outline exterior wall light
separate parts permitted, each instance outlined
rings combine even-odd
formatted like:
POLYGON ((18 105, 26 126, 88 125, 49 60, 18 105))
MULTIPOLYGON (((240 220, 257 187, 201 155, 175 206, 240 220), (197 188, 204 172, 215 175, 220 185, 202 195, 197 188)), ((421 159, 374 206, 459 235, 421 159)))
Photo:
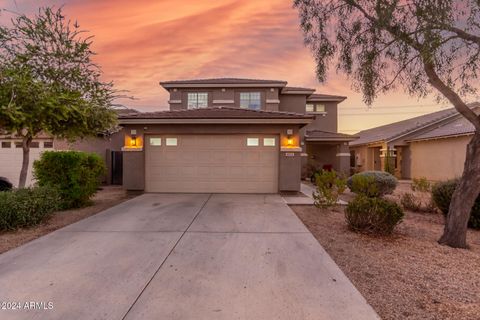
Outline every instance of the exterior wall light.
POLYGON ((137 140, 136 136, 132 136, 131 139, 131 145, 132 147, 136 147, 137 145, 137 140))
POLYGON ((293 141, 292 137, 288 137, 287 142, 287 146, 293 146, 293 141))

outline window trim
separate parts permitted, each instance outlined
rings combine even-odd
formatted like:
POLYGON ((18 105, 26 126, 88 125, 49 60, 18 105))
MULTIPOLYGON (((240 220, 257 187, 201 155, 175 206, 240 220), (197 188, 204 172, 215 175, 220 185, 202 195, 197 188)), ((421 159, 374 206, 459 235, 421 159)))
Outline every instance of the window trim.
POLYGON ((309 102, 311 103, 306 103, 305 109, 306 113, 317 114, 325 114, 327 113, 326 109, 326 105, 322 103, 313 103, 309 102), (313 106, 313 111, 309 111, 307 108, 307 106, 313 106), (323 107, 322 109, 324 110, 319 110, 320 105, 321 106, 323 107))
POLYGON ((162 146, 162 138, 160 137, 149 137, 149 145, 153 147, 158 147, 162 146), (154 140, 159 142, 159 144, 154 144, 152 143, 152 139, 154 139, 154 140))
POLYGON ((246 142, 247 147, 256 147, 260 146, 260 139, 257 137, 247 137, 246 142), (253 141, 253 145, 252 143, 253 141))
POLYGON ((243 91, 239 93, 239 106, 241 109, 256 110, 262 110, 263 106, 262 99, 262 92, 260 91, 243 91), (252 98, 252 94, 258 94, 258 108, 251 108, 253 99, 252 98), (246 95, 245 94, 249 95, 247 100, 248 102, 246 107, 242 106, 242 100, 242 95, 246 95))
POLYGON ((165 139, 165 146, 171 147, 178 146, 178 138, 174 137, 168 137, 166 138, 165 139), (170 143, 174 141, 174 144, 170 143))
POLYGON ((275 147, 277 142, 276 143, 276 138, 265 138, 267 137, 263 138, 263 146, 270 147, 275 147), (266 144, 266 141, 273 141, 273 144, 266 144))
POLYGON ((193 109, 197 109, 208 108, 209 102, 209 93, 205 91, 201 91, 197 92, 187 92, 187 109, 191 110, 193 109), (199 106, 199 95, 206 95, 206 105, 204 106, 199 106), (190 96, 192 95, 195 95, 195 101, 194 105, 196 106, 191 106, 190 100, 190 96))

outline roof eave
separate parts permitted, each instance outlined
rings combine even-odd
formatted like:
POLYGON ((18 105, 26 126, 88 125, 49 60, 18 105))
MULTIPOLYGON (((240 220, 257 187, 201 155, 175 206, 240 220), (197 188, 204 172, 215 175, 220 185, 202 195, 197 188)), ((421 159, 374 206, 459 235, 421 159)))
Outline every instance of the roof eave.
POLYGON ((467 132, 465 133, 460 133, 447 135, 437 136, 423 138, 419 138, 409 139, 405 141, 407 142, 416 142, 423 141, 434 140, 450 138, 460 137, 472 135, 475 133, 473 132, 467 132))
POLYGON ((262 83, 220 83, 222 82, 214 83, 205 84, 207 83, 178 83, 164 82, 160 82, 161 86, 166 89, 181 88, 260 88, 264 87, 273 88, 282 88, 286 86, 288 82, 274 82, 268 83, 270 82, 262 83))
POLYGON ((123 118, 118 120, 120 125, 133 124, 309 124, 314 120, 310 118, 264 118, 260 119, 234 118, 224 118, 220 119, 216 118, 186 119, 173 118, 167 119, 143 118, 123 118))
POLYGON ((342 102, 348 98, 346 97, 328 97, 324 98, 307 98, 307 102, 342 102))
POLYGON ((298 90, 286 89, 288 90, 283 89, 281 92, 281 94, 289 94, 306 95, 310 95, 314 93, 315 91, 315 89, 307 90, 298 90))
POLYGON ((358 137, 346 138, 319 138, 305 137, 305 141, 310 142, 349 142, 358 139, 358 137))

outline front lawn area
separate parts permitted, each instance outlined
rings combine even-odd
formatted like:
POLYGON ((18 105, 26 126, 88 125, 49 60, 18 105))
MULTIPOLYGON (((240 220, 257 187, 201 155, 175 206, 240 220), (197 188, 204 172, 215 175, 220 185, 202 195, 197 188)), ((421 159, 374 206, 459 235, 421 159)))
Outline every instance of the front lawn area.
POLYGON ((469 250, 456 249, 436 244, 443 230, 443 217, 439 214, 422 214, 407 212, 405 218, 391 237, 376 237, 354 233, 347 229, 342 208, 332 209, 318 209, 313 206, 292 206, 292 208, 316 238, 377 312, 382 319, 480 319, 480 231, 469 230, 468 241, 471 247, 469 250))
POLYGON ((77 209, 72 209, 63 211, 55 212, 51 218, 44 223, 34 227, 22 229, 10 232, 0 232, 0 254, 58 229, 105 210, 122 202, 133 197, 120 187, 114 186, 107 186, 98 191, 92 199, 93 204, 89 206, 77 209))

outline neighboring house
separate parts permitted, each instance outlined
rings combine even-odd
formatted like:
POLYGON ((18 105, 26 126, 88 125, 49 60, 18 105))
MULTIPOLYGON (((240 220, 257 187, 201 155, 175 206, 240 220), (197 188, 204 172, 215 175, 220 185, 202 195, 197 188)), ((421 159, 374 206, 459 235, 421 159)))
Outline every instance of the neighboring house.
MULTIPOLYGON (((22 165, 23 156, 22 141, 20 138, 9 135, 0 135, 0 176, 8 179, 14 186, 18 186, 19 178, 22 165)), ((31 143, 29 167, 27 175, 27 185, 31 185, 33 180, 32 173, 32 166, 34 161, 38 159, 44 150, 53 150, 54 142, 52 138, 46 135, 42 135, 35 138, 31 143)))
MULTIPOLYGON (((407 179, 425 177, 430 180, 443 180, 457 177, 461 175, 465 158, 466 146, 470 140, 473 133, 473 127, 453 108, 440 111, 394 123, 362 131, 357 134, 360 138, 350 144, 352 159, 352 165, 356 171, 377 170, 384 170, 388 152, 391 164, 395 169, 395 174, 398 178, 407 179)), ((480 103, 473 103, 468 105, 478 113, 480 109, 480 103)))
POLYGON ((325 167, 347 172, 350 166, 348 143, 356 137, 337 133, 337 106, 345 97, 314 94, 315 89, 288 87, 285 81, 224 78, 160 82, 170 94, 170 111, 143 113, 119 116, 120 124, 124 127, 125 139, 123 170, 123 184, 126 189, 153 192, 196 192, 275 193, 279 191, 299 191, 300 187, 302 166, 306 167, 308 162, 320 168, 325 167))
POLYGON ((412 138, 409 142, 412 156, 411 163, 411 173, 412 177, 426 177, 430 180, 440 181, 459 177, 462 175, 466 156, 466 148, 472 137, 475 131, 474 125, 462 117, 450 122, 442 125, 430 131, 412 138))
MULTIPOLYGON (((122 184, 122 162, 123 154, 121 150, 124 144, 124 135, 122 131, 123 127, 118 127, 119 131, 114 133, 101 135, 95 138, 91 138, 81 139, 74 142, 70 142, 58 139, 53 139, 50 135, 43 134, 35 138, 32 142, 30 152, 30 158, 28 171, 26 185, 30 186, 34 183, 34 179, 32 169, 34 161, 39 159, 42 152, 48 150, 76 150, 88 152, 95 152, 105 161, 107 172, 103 182, 106 184, 122 184)), ((21 139, 15 136, 7 135, 0 135, 0 177, 6 177, 14 186, 18 186, 19 177, 23 158, 21 139)), ((117 108, 116 111, 119 116, 138 112, 136 110, 124 108, 117 108)))

